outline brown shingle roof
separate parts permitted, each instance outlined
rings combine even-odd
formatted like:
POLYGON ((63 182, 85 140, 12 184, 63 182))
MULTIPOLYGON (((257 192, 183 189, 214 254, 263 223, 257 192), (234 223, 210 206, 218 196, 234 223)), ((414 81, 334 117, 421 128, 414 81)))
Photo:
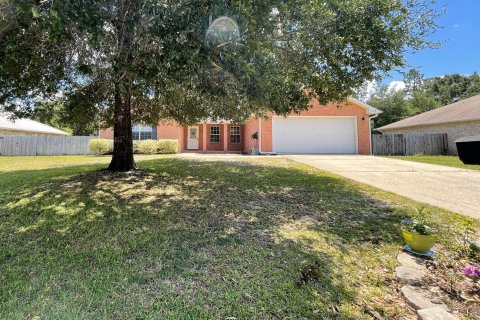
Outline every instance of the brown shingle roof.
POLYGON ((404 119, 376 129, 380 131, 391 129, 396 129, 400 128, 439 124, 457 122, 462 122, 480 120, 480 94, 451 104, 404 119))

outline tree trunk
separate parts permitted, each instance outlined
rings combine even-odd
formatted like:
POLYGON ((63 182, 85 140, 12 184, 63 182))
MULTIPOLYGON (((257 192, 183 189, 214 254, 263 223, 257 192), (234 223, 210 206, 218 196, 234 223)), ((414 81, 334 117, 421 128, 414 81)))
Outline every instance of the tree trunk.
POLYGON ((115 77, 114 126, 114 146, 112 159, 110 164, 108 170, 116 172, 124 172, 138 169, 134 161, 133 152, 131 109, 132 87, 133 81, 132 76, 128 71, 132 64, 133 58, 132 51, 133 35, 128 25, 129 21, 126 17, 129 17, 129 11, 133 10, 132 1, 123 1, 119 7, 119 12, 113 22, 116 32, 118 42, 117 53, 117 57, 114 64, 115 77))
POLYGON ((120 172, 125 172, 137 169, 133 155, 132 127, 131 116, 131 81, 118 81, 115 85, 115 97, 114 120, 114 146, 112 159, 108 169, 109 171, 120 172))

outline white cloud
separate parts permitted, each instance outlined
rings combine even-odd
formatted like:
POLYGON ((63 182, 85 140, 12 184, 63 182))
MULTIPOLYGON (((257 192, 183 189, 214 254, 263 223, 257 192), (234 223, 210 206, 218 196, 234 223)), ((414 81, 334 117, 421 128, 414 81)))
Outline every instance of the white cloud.
POLYGON ((453 26, 454 28, 458 28, 462 25, 458 24, 454 24, 453 26))
MULTIPOLYGON (((362 87, 356 90, 356 95, 358 99, 363 102, 369 101, 372 96, 376 94, 380 84, 377 81, 374 80, 370 81, 366 81, 362 87)), ((404 81, 392 81, 387 85, 386 94, 391 94, 405 89, 406 86, 404 81)))
POLYGON ((391 81, 388 86, 387 88, 387 92, 390 93, 396 92, 399 91, 404 90, 406 86, 404 81, 391 81))
POLYGON ((373 81, 369 81, 365 82, 363 86, 357 90, 357 95, 359 100, 363 102, 367 102, 371 97, 373 95, 374 95, 378 87, 378 84, 376 80, 371 80, 373 81))

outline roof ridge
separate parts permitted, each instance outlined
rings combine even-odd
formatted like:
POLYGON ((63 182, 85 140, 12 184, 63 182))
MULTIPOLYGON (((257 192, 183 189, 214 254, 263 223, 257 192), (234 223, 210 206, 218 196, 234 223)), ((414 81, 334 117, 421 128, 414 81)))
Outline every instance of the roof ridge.
POLYGON ((374 130, 381 131, 387 129, 395 129, 428 125, 435 125, 445 123, 464 122, 480 120, 480 95, 476 95, 471 97, 431 110, 391 123, 374 130))

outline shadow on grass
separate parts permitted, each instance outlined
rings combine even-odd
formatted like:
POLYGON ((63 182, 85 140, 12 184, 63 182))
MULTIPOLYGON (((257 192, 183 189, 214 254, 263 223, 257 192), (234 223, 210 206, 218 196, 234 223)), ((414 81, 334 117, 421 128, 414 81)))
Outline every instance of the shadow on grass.
POLYGON ((264 318, 324 318, 359 319, 369 298, 358 293, 362 282, 385 280, 374 271, 383 257, 370 253, 383 246, 398 244, 398 214, 387 206, 366 196, 342 180, 289 167, 254 165, 244 162, 162 159, 140 163, 147 171, 128 174, 107 174, 96 170, 98 166, 75 167, 6 174, 8 183, 0 191, 0 264, 2 285, 0 291, 0 318, 21 318, 38 315, 42 318, 190 319, 235 317, 239 319, 264 318), (14 188, 21 180, 21 175, 38 182, 14 188), (357 269, 372 269, 363 276, 357 269))

